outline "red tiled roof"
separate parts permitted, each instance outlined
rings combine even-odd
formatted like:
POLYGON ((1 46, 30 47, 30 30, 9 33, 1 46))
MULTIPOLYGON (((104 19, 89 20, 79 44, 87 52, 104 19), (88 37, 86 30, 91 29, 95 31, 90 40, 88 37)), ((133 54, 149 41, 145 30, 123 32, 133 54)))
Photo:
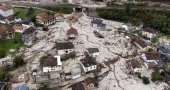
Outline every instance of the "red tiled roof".
POLYGON ((54 14, 54 17, 60 17, 58 16, 64 17, 63 14, 59 13, 54 14))
POLYGON ((14 29, 11 27, 7 25, 2 24, 1 26, 0 24, 0 35, 4 34, 6 31, 13 32, 14 32, 14 29))
POLYGON ((19 30, 23 30, 23 28, 25 27, 21 26, 14 25, 13 27, 14 31, 15 29, 19 30))
POLYGON ((160 60, 160 54, 155 52, 147 52, 149 53, 145 53, 146 59, 149 60, 160 60))
POLYGON ((76 29, 72 27, 67 31, 67 35, 73 34, 78 35, 78 33, 76 29))
POLYGON ((0 6, 0 9, 4 11, 6 11, 12 9, 12 7, 8 5, 2 5, 4 6, 0 6))

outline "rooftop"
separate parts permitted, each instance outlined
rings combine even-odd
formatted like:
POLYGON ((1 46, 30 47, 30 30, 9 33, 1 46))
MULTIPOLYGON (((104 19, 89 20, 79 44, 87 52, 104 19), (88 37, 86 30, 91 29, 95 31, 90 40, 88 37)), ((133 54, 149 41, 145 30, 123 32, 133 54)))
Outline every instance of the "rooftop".
POLYGON ((134 42, 135 42, 143 48, 148 46, 149 44, 141 38, 139 37, 135 37, 134 42))
POLYGON ((1 7, 0 5, 0 9, 4 11, 7 11, 14 8, 10 7, 12 6, 6 5, 2 5, 1 7))
POLYGON ((80 60, 82 64, 86 67, 92 66, 93 65, 97 65, 96 60, 94 58, 90 57, 85 57, 87 58, 84 58, 80 60))
POLYGON ((87 50, 90 54, 93 53, 99 52, 99 49, 97 48, 87 48, 87 50))
POLYGON ((8 25, 3 24, 1 25, 0 26, 0 35, 4 34, 6 31, 13 32, 14 32, 14 29, 8 25))
POLYGON ((58 50, 69 49, 73 49, 74 47, 72 43, 70 42, 65 42, 63 43, 56 43, 55 49, 56 47, 57 49, 58 50))
POLYGON ((149 53, 145 53, 145 55, 147 60, 160 60, 160 54, 156 52, 147 52, 149 53))
POLYGON ((92 84, 94 84, 94 79, 90 77, 87 77, 85 80, 85 84, 87 85, 92 84))
POLYGON ((15 29, 19 30, 23 30, 24 27, 23 26, 15 25, 13 27, 14 31, 15 29))
POLYGON ((128 65, 133 67, 133 69, 136 68, 141 68, 141 64, 136 60, 129 60, 127 61, 128 65))
POLYGON ((144 28, 143 31, 151 33, 157 33, 155 32, 157 31, 152 28, 146 27, 148 28, 144 28))
POLYGON ((80 82, 78 82, 76 83, 71 86, 72 88, 72 90, 85 90, 84 85, 80 82))
POLYGON ((54 57, 50 57, 46 59, 45 58, 42 62, 42 66, 44 67, 48 66, 52 67, 55 66, 62 65, 61 61, 60 56, 56 56, 54 57))
POLYGON ((30 34, 36 31, 36 29, 35 28, 31 26, 32 27, 30 27, 23 32, 23 34, 30 34))
POLYGON ((67 35, 73 34, 78 35, 78 33, 76 29, 72 27, 67 31, 67 35))
POLYGON ((50 79, 55 79, 60 78, 60 73, 58 72, 50 72, 50 79))

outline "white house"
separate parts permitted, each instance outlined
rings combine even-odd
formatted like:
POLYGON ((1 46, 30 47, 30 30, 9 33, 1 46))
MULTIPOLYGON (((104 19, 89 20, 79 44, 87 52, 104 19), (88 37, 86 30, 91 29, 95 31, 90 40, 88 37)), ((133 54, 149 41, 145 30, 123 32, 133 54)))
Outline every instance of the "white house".
POLYGON ((55 19, 56 17, 56 21, 64 21, 65 18, 63 14, 59 13, 56 13, 57 14, 54 14, 55 19))
POLYGON ((14 25, 13 28, 15 31, 16 32, 23 33, 25 29, 24 27, 20 25, 21 26, 17 25, 14 25))
POLYGON ((14 8, 8 5, 3 5, 1 6, 0 7, 0 15, 4 16, 2 17, 7 17, 13 15, 14 14, 13 9, 14 8))
POLYGON ((25 29, 27 29, 34 26, 34 23, 30 20, 32 19, 26 18, 21 21, 22 25, 25 29))
POLYGON ((95 59, 91 57, 87 57, 82 59, 81 58, 80 63, 85 73, 86 72, 92 71, 97 69, 97 64, 95 59))
POLYGON ((73 68, 71 69, 71 73, 72 79, 75 79, 81 77, 81 72, 80 68, 76 67, 78 68, 73 68))
POLYGON ((127 68, 129 69, 129 73, 130 73, 133 74, 131 73, 141 72, 142 68, 141 64, 136 60, 129 60, 125 63, 127 63, 127 68))
POLYGON ((142 32, 142 35, 147 37, 147 38, 151 39, 156 36, 156 30, 155 30, 151 28, 144 28, 142 32))
POLYGON ((145 63, 146 62, 149 63, 149 62, 153 62, 157 64, 157 63, 160 59, 160 54, 156 52, 146 52, 148 53, 143 53, 141 56, 141 57, 145 63))
POLYGON ((99 57, 99 49, 97 48, 87 48, 86 53, 87 51, 87 56, 90 56, 96 58, 98 55, 99 57))
POLYGON ((130 23, 127 23, 123 24, 121 28, 127 31, 128 31, 132 28, 132 24, 130 23))
POLYGON ((41 14, 37 14, 35 18, 36 18, 36 23, 38 23, 44 25, 50 25, 55 23, 56 21, 55 17, 47 14, 48 13, 39 13, 41 14))
POLYGON ((58 55, 62 56, 63 54, 64 56, 69 54, 74 51, 74 47, 72 43, 70 42, 64 42, 62 43, 56 43, 56 46, 55 47, 57 50, 58 55))
POLYGON ((43 72, 48 72, 57 71, 61 71, 62 69, 62 64, 60 56, 55 56, 53 57, 48 58, 44 60, 43 60, 41 64, 42 66, 43 72))

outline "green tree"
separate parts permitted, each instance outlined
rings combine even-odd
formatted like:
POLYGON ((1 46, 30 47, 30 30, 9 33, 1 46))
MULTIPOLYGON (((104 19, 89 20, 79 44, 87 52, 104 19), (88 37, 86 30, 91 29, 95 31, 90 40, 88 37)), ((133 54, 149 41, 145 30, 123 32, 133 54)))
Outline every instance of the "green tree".
POLYGON ((142 79, 144 84, 149 84, 150 82, 148 77, 144 76, 143 77, 142 79))
POLYGON ((156 72, 152 72, 152 80, 153 82, 158 81, 163 81, 164 79, 164 78, 159 72, 155 71, 156 72))
POLYGON ((0 81, 3 82, 9 81, 10 76, 8 72, 8 67, 4 66, 0 66, 0 81))
POLYGON ((6 55, 6 51, 4 50, 0 50, 0 58, 4 58, 6 55))
POLYGON ((14 62, 14 67, 16 68, 25 64, 24 59, 23 60, 22 56, 16 56, 13 62, 14 62))
POLYGON ((69 54, 69 58, 73 58, 72 59, 76 57, 76 52, 74 51, 69 54))
POLYGON ((48 88, 50 87, 46 84, 44 84, 44 85, 38 88, 38 90, 51 90, 51 88, 48 88))

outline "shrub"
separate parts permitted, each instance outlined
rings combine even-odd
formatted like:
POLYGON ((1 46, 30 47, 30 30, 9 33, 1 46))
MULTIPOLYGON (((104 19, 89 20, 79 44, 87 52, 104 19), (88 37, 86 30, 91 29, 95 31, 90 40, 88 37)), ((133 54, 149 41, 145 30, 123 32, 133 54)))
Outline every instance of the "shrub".
POLYGON ((73 58, 72 59, 76 57, 76 52, 74 51, 69 54, 69 58, 73 58))
POLYGON ((22 56, 16 56, 13 62, 14 62, 14 67, 16 68, 25 64, 24 59, 23 60, 22 56))
POLYGON ((159 42, 159 38, 157 37, 153 37, 155 38, 152 38, 151 42, 154 43, 159 42))
POLYGON ((152 73, 152 80, 153 82, 158 81, 163 81, 164 79, 164 77, 158 72, 156 71, 152 73))
POLYGON ((137 77, 140 79, 142 79, 141 74, 142 73, 136 72, 137 77))
POLYGON ((0 50, 0 58, 4 58, 6 55, 6 51, 4 50, 0 50))
POLYGON ((143 77, 142 79, 144 84, 149 84, 150 82, 148 77, 144 76, 143 77))

